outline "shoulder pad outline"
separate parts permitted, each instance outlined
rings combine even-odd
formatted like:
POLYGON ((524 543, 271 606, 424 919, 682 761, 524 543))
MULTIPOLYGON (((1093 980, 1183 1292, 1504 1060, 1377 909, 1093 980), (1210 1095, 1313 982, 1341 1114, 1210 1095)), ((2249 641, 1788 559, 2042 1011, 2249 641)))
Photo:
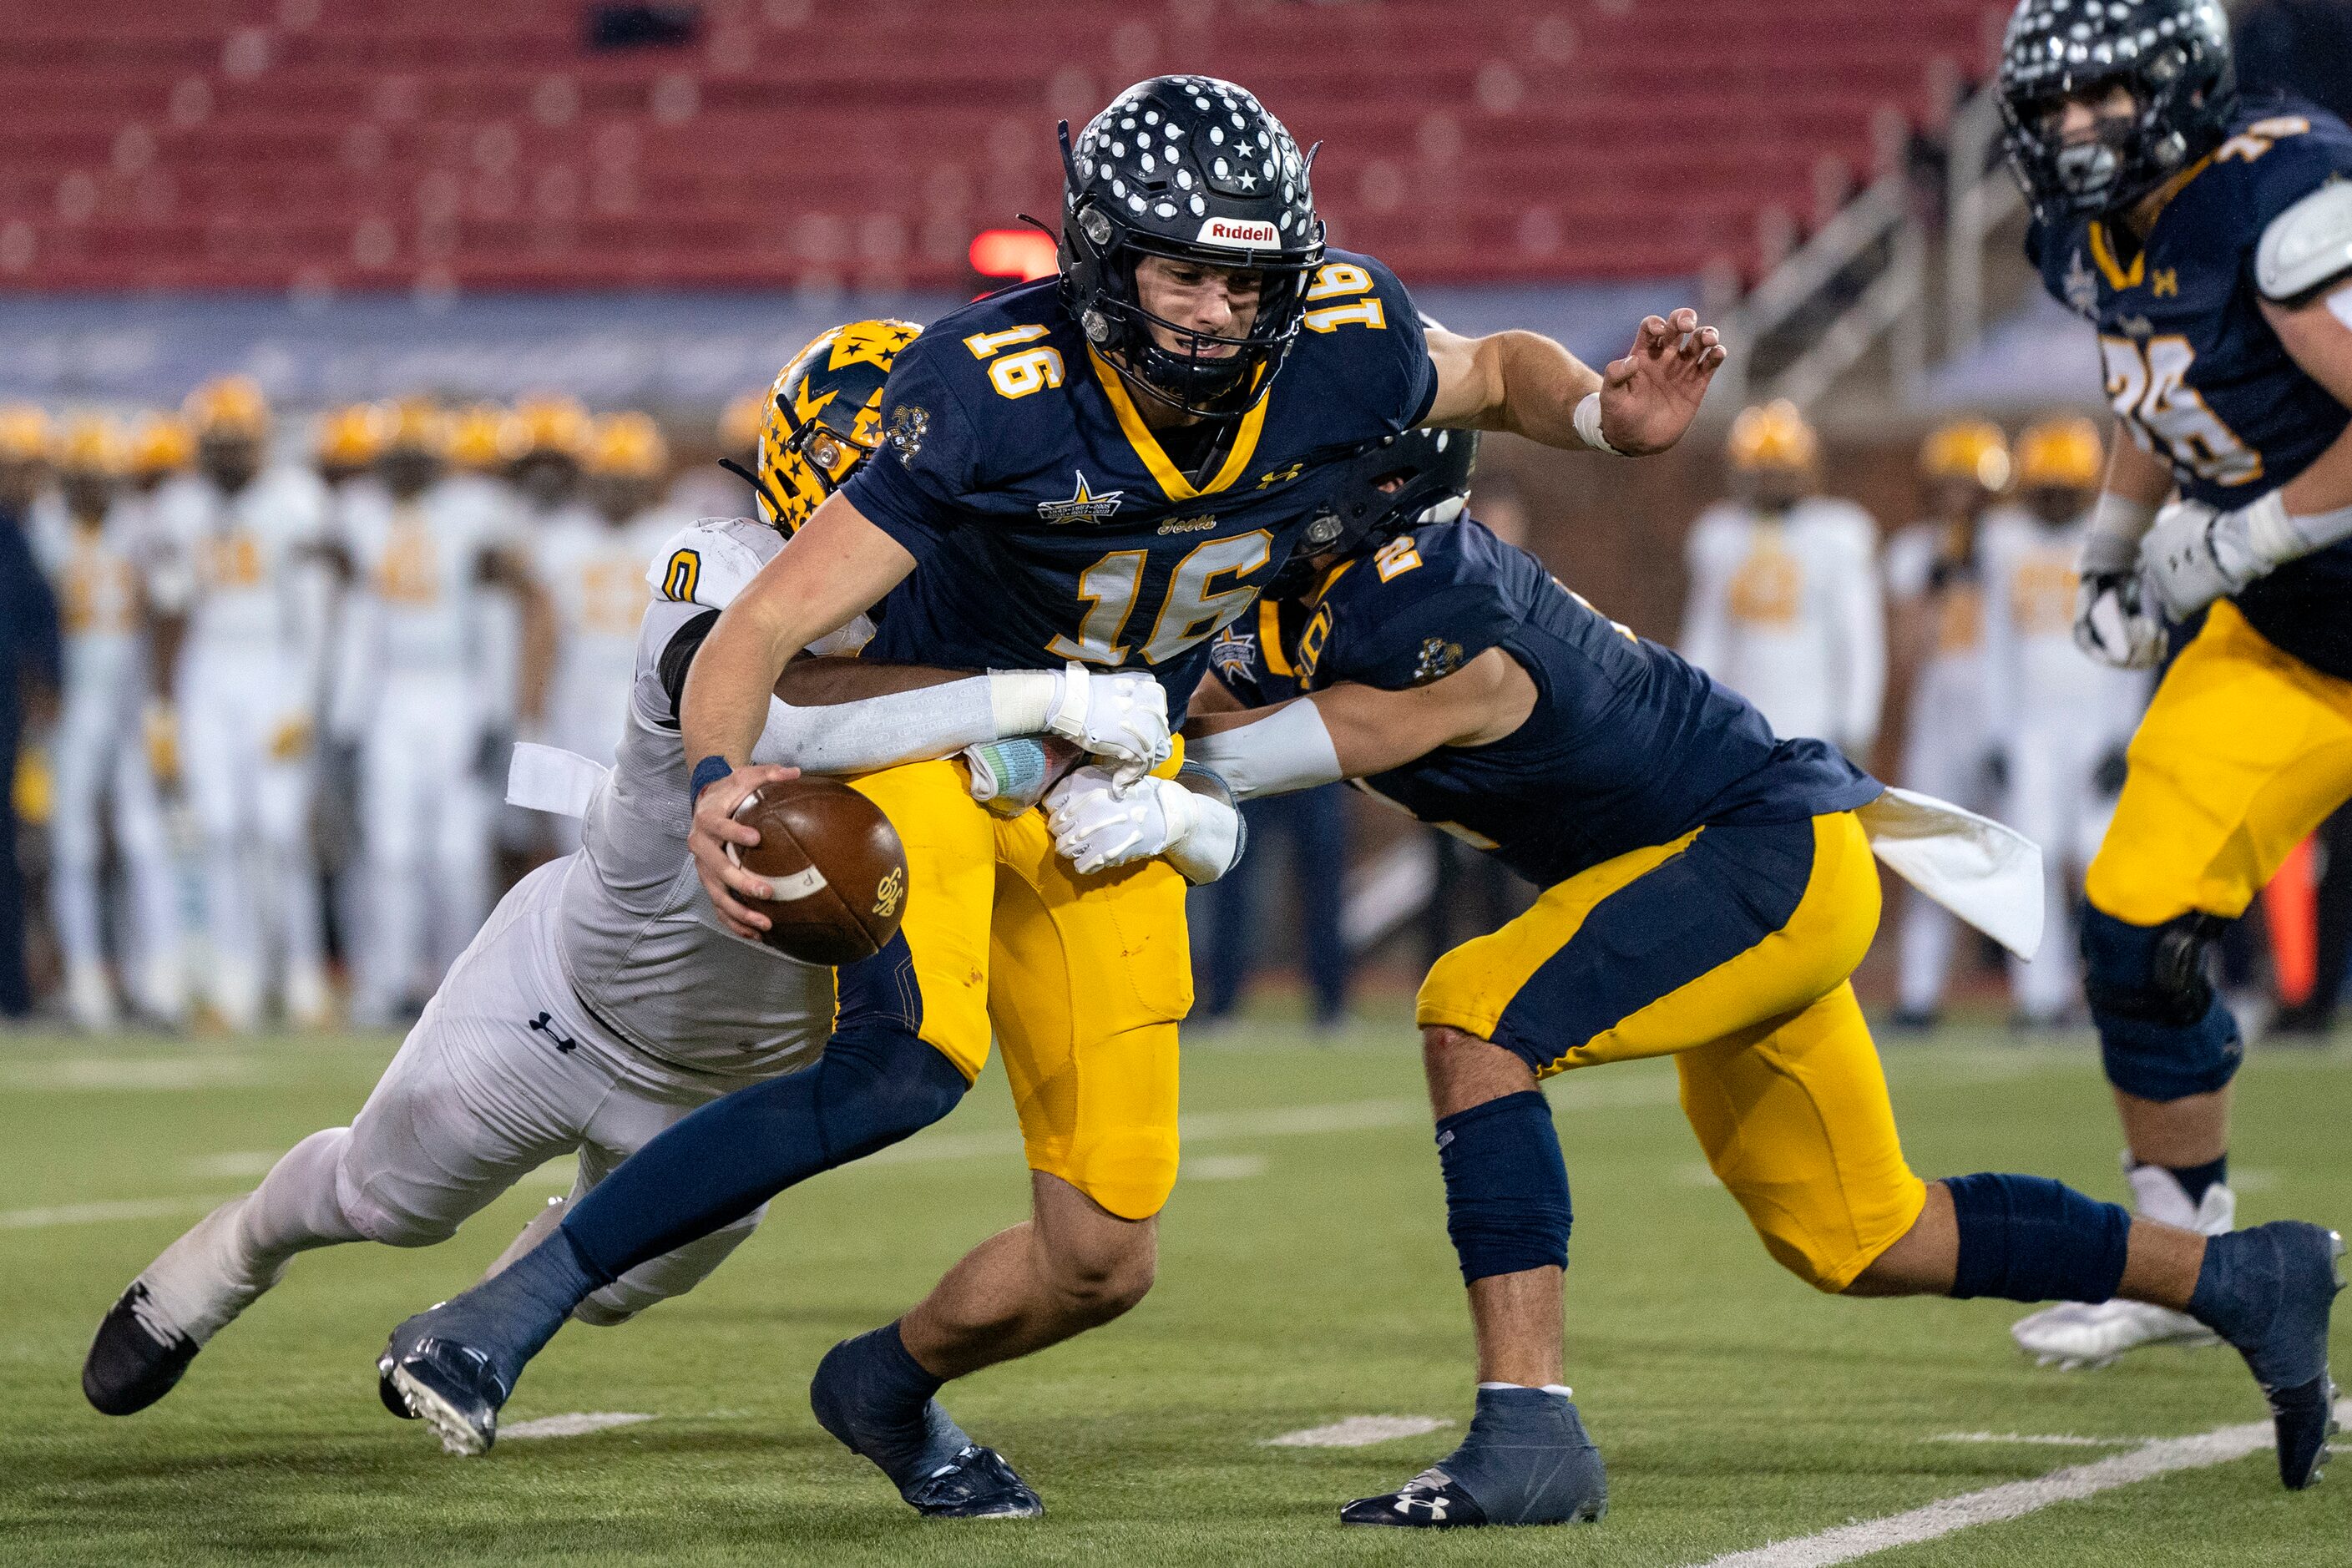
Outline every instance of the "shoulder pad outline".
POLYGON ((772 533, 764 524, 748 523, 746 520, 701 520, 670 535, 648 565, 646 581, 656 598, 699 605, 723 610, 776 552, 761 552, 752 538, 744 537, 750 527, 772 533), (673 580, 681 554, 693 557, 684 579, 673 580))
POLYGON ((2273 302, 2293 302, 2352 271, 2352 180, 2336 179, 2307 195, 2273 219, 2262 235, 2256 252, 2255 277, 2260 292, 2273 302))

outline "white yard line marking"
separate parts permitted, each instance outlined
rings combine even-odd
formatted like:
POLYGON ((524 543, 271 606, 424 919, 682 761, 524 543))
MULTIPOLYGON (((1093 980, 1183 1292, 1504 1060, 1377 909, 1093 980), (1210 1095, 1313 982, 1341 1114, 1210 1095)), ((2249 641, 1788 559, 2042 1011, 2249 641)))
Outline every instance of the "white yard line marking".
POLYGON ((1249 1179, 1264 1174, 1270 1165, 1267 1157, 1262 1154, 1244 1153, 1240 1154, 1206 1154, 1183 1159, 1180 1168, 1180 1178, 1188 1181, 1227 1181, 1249 1179))
POLYGON ((1359 1415, 1324 1426, 1296 1431, 1261 1440, 1261 1446, 1326 1448, 1356 1448, 1444 1429, 1454 1425, 1450 1420, 1424 1416, 1359 1415))
POLYGON ((1929 1436, 1924 1441, 1943 1443, 2011 1445, 2088 1447, 2130 1447, 2155 1440, 2142 1437, 2103 1437, 2071 1435, 2038 1435, 2010 1433, 1969 1432, 1941 1434, 1929 1436))
POLYGON ((509 1441, 569 1437, 646 1422, 656 1418, 650 1414, 597 1412, 563 1414, 501 1426, 499 1436, 509 1441))
POLYGON ((0 1230, 26 1229, 154 1218, 182 1214, 208 1212, 226 1201, 229 1195, 187 1196, 106 1201, 0 1212, 0 1230))
MULTIPOLYGON (((2169 1473, 2224 1464, 2271 1447, 2273 1426, 2266 1421, 2220 1427, 2190 1436, 2152 1440, 2129 1452, 2050 1474, 1943 1500, 1908 1511, 1710 1559, 1702 1568, 1828 1568, 1896 1547, 1937 1539, 1964 1529, 2020 1517, 2063 1501, 2074 1500, 2169 1473)), ((2338 1419, 2352 1418, 2352 1400, 2337 1406, 2338 1419)))

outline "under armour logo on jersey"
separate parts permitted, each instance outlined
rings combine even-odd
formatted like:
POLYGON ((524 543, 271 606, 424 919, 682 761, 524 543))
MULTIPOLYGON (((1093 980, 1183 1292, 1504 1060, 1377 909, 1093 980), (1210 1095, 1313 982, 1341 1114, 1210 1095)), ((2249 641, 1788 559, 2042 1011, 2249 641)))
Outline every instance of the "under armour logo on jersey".
POLYGON ((1304 461, 1294 461, 1286 467, 1271 470, 1259 476, 1255 483, 1255 488, 1262 489, 1297 479, 1303 473, 1305 466, 1304 461))
POLYGON ((577 1048, 577 1042, 562 1034, 553 1024, 551 1014, 542 1010, 530 1022, 529 1028, 548 1035, 560 1054, 568 1054, 577 1048))
POLYGON ((1115 490, 1097 494, 1091 491, 1083 472, 1076 473, 1076 484, 1073 497, 1065 501, 1038 503, 1035 510, 1042 520, 1050 524, 1095 523, 1107 520, 1118 510, 1123 500, 1124 491, 1115 490))

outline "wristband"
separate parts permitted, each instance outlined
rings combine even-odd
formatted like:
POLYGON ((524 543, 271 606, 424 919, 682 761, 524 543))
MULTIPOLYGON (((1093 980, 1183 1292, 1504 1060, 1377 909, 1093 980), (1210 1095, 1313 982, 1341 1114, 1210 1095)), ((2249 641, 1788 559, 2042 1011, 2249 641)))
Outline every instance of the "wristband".
POLYGON ((1576 406, 1572 418, 1573 426, 1580 439, 1591 449, 1614 455, 1623 455, 1608 441, 1602 430, 1601 413, 1601 398, 1599 391, 1586 395, 1576 406))
POLYGON ((689 790, 689 802, 697 800, 705 788, 730 776, 734 770, 723 756, 713 754, 703 758, 696 764, 691 776, 689 790))

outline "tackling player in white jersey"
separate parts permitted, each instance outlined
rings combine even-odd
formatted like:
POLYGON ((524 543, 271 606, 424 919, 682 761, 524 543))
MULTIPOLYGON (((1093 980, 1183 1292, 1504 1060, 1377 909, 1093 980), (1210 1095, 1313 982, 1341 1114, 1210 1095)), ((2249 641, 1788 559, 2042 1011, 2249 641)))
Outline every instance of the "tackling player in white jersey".
MULTIPOLYGON (((84 1368, 83 1390, 100 1411, 127 1415, 169 1393, 204 1343, 277 1281, 298 1252, 362 1239, 410 1247, 436 1243, 545 1161, 577 1152, 575 1198, 667 1125, 730 1090, 809 1065, 836 1024, 836 974, 726 931, 687 859, 690 783, 675 711, 694 655, 717 612, 786 544, 777 527, 741 520, 699 523, 671 537, 642 576, 664 595, 640 616, 614 766, 537 748, 517 766, 514 796, 583 818, 583 851, 540 867, 509 893, 456 964, 351 1126, 315 1132, 278 1161, 257 1191, 214 1210, 142 1272, 105 1317, 84 1368)), ((807 763, 827 773, 861 773, 1046 727, 1089 750, 1167 748, 1164 709, 1139 742, 1127 720, 1129 694, 1154 689, 1148 674, 946 677, 835 662, 794 667, 817 681, 817 704, 885 691, 843 706, 773 707, 761 760, 807 763)), ((760 1211, 625 1273, 573 1310, 581 1321, 612 1325, 700 1281, 757 1226, 760 1211)), ((562 1216, 551 1205, 506 1256, 517 1256, 562 1216)), ((853 651, 858 633, 847 627, 810 652, 853 651)))
POLYGON ((262 1014, 266 979, 274 973, 289 1021, 309 1026, 326 1021, 330 1008, 310 826, 315 710, 320 694, 332 579, 322 553, 328 501, 323 483, 306 468, 265 464, 270 410, 255 383, 236 377, 208 383, 191 395, 187 410, 197 435, 200 472, 166 481, 152 503, 157 561, 149 584, 159 616, 159 650, 178 712, 180 762, 204 837, 207 994, 224 1022, 239 1031, 255 1027, 262 1014))
MULTIPOLYGON (((1951 422, 1932 432, 1922 447, 1920 467, 1927 516, 1895 535, 1885 552, 1884 570, 1891 607, 1896 665, 1911 685, 1900 780, 1906 787, 1982 812, 1993 807, 1994 742, 1985 710, 1983 586, 1980 554, 1982 518, 2010 481, 2011 455, 2000 426, 1974 419, 1951 422)), ((1954 917, 1927 898, 1906 898, 1899 938, 1897 1026, 1926 1028, 1937 1022, 1956 935, 1954 917)))
POLYGON ((376 1027, 414 1010, 480 924, 488 904, 490 774, 503 775, 506 750, 490 742, 505 726, 484 673, 492 657, 489 601, 505 595, 520 600, 526 641, 551 636, 545 603, 512 544, 513 514, 491 488, 471 477, 446 473, 451 422, 431 405, 413 402, 374 411, 380 447, 374 482, 348 488, 339 517, 339 542, 352 572, 343 612, 329 728, 338 740, 358 746, 360 819, 367 876, 367 923, 353 1021, 376 1027))
POLYGON ((1885 665, 1884 611, 1874 560, 1875 529, 1868 514, 1852 503, 1814 494, 1819 440, 1792 405, 1784 401, 1743 411, 1735 423, 1728 448, 1741 497, 1709 509, 1696 523, 1687 549, 1691 582, 1681 653, 1757 705, 1779 735, 1824 738, 1865 765, 1879 725, 1885 665))
POLYGON ((2016 1020, 2028 1026, 2053 1026, 2079 994, 2074 930, 2085 869, 2104 834, 2124 776, 2124 750, 2146 704, 2149 682, 2145 673, 2105 667, 2083 655, 2071 633, 2080 579, 2075 563, 2105 464, 2098 429, 2086 418, 2066 417, 2040 423, 2021 433, 2016 447, 2020 507, 2003 510, 1988 521, 1984 537, 1988 703, 1995 731, 2006 751, 2004 819, 2042 847, 2048 887, 2045 940, 2032 962, 2011 961, 2016 1020))
POLYGON ((140 736, 152 685, 143 571, 142 502, 126 485, 131 443, 111 419, 88 415, 67 422, 50 453, 58 488, 36 500, 29 541, 57 595, 64 638, 64 679, 61 711, 49 743, 53 778, 51 908, 64 963, 68 1011, 78 1026, 94 1032, 113 1027, 120 1015, 102 937, 106 893, 101 873, 103 842, 110 831, 127 893, 131 939, 117 956, 121 984, 136 1013, 156 1023, 179 1023, 185 1001, 176 892, 155 778, 140 736))

